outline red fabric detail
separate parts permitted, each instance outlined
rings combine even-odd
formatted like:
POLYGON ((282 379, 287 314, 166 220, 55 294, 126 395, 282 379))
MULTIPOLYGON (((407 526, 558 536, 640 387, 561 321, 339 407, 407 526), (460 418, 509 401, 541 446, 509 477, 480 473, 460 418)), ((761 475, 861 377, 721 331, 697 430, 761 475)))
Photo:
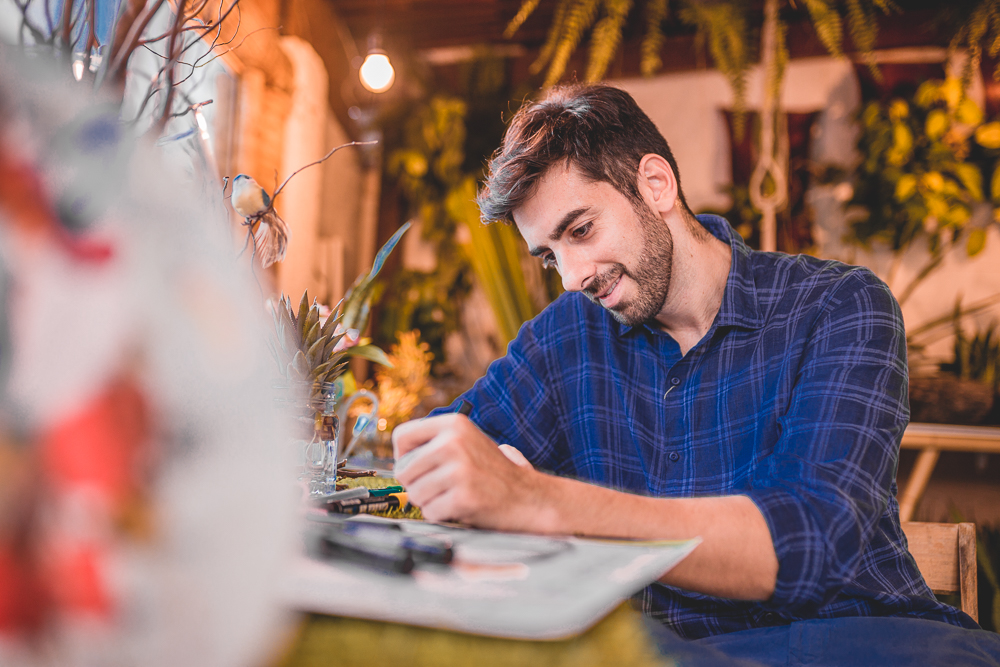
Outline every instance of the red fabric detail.
POLYGON ((40 630, 51 602, 45 585, 32 566, 6 545, 0 545, 0 633, 9 634, 31 633, 40 630))
POLYGON ((128 380, 118 380, 82 410, 60 421, 41 438, 43 468, 51 480, 53 488, 64 488, 68 485, 81 485, 96 489, 104 494, 115 504, 122 502, 139 482, 136 469, 142 445, 149 435, 149 418, 144 398, 136 386, 128 380))

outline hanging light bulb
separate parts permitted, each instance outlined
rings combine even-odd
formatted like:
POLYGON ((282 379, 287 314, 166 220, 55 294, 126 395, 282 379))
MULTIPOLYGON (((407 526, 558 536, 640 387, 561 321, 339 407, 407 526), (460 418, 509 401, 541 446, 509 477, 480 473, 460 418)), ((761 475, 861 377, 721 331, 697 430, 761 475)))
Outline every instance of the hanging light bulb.
POLYGON ((371 48, 368 53, 359 71, 361 83, 366 89, 374 93, 381 93, 387 91, 393 84, 395 77, 394 69, 385 51, 379 48, 371 48))
POLYGON ((368 50, 367 55, 359 71, 360 80, 364 88, 373 93, 381 93, 387 91, 393 84, 395 77, 395 72, 386 52, 382 47, 382 38, 381 31, 377 29, 368 36, 368 50))

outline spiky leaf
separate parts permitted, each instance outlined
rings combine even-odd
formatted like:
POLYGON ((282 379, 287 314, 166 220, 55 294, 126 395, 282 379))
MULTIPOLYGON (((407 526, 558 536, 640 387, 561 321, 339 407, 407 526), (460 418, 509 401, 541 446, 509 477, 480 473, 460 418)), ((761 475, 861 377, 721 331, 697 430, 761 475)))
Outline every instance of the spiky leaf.
POLYGON ((296 319, 296 332, 300 340, 303 335, 305 322, 309 312, 308 292, 304 290, 298 309, 298 313, 296 319))
POLYGON ((376 346, 372 345, 359 345, 346 350, 348 356, 366 359, 383 365, 389 367, 394 366, 383 350, 376 346))
POLYGON ((367 311, 362 317, 362 310, 373 286, 375 278, 384 266, 385 260, 398 243, 402 236, 412 224, 406 221, 390 238, 377 253, 371 270, 366 274, 360 275, 345 297, 342 316, 342 323, 345 329, 352 328, 362 329, 366 323, 367 311))

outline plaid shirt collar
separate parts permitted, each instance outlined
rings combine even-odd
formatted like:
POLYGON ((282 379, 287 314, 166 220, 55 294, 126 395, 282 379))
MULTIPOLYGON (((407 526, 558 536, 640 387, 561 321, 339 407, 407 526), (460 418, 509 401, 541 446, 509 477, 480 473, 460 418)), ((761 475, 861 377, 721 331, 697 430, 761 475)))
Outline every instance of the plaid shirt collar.
MULTIPOLYGON (((764 320, 758 301, 751 256, 753 252, 731 226, 727 220, 717 215, 704 214, 696 216, 697 220, 715 237, 731 246, 732 254, 731 264, 721 305, 714 322, 713 329, 719 327, 736 327, 751 330, 762 328, 764 320)), ((662 333, 657 327, 646 324, 631 326, 616 322, 619 336, 626 336, 634 329, 642 329, 657 334, 662 333)))

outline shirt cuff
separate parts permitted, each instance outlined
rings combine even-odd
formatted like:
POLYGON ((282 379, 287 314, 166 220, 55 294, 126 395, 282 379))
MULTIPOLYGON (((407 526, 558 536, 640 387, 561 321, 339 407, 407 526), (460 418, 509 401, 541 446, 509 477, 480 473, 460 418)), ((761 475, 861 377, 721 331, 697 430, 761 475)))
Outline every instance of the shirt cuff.
POLYGON ((767 488, 748 491, 746 495, 753 501, 763 516, 769 528, 778 563, 778 572, 773 595, 765 604, 799 615, 807 614, 817 609, 835 596, 837 591, 828 591, 826 574, 828 570, 827 548, 821 526, 804 501, 791 492, 781 489, 767 488))

